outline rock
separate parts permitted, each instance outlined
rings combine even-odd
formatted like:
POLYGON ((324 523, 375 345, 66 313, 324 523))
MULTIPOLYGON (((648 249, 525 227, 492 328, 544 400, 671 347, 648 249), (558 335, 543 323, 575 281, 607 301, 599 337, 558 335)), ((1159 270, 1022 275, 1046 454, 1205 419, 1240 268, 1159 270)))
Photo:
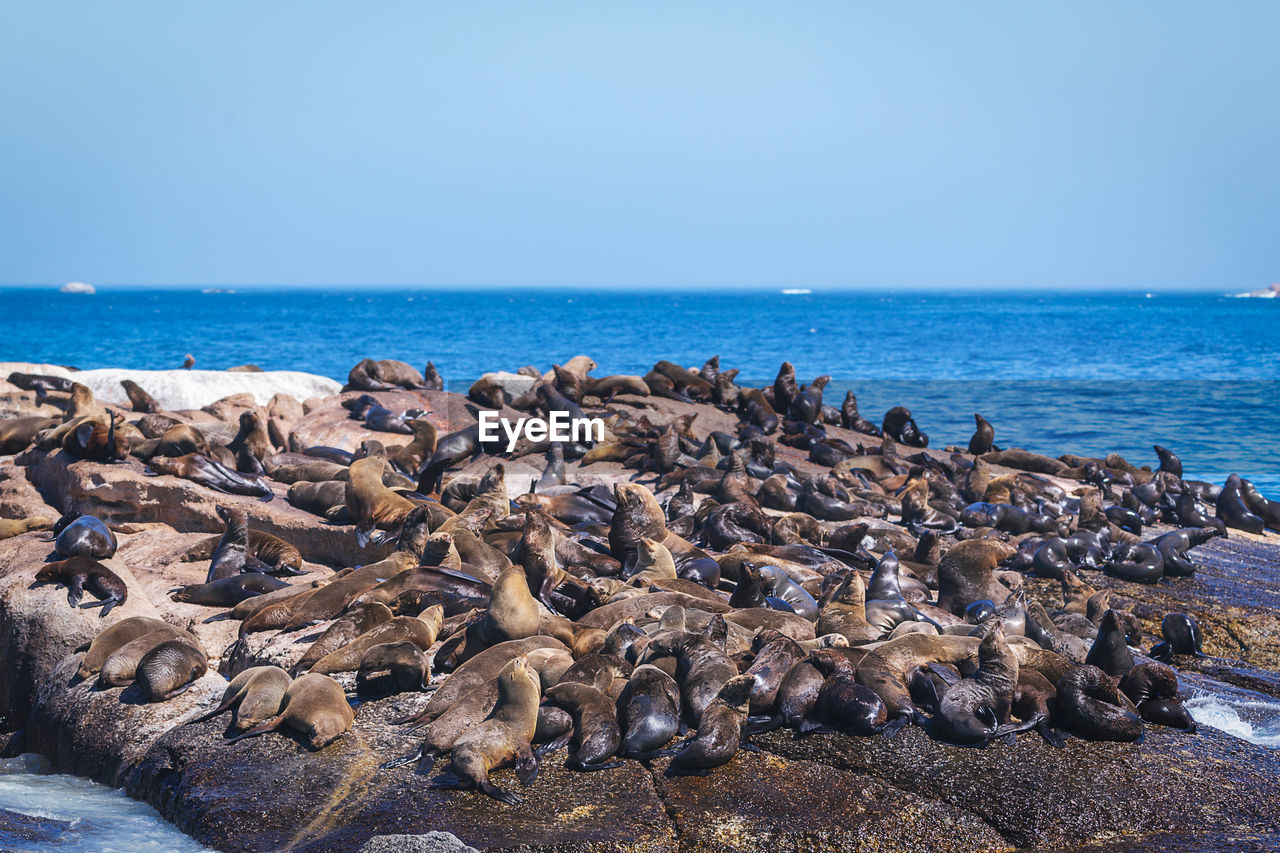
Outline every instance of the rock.
POLYGON ((283 393, 276 393, 267 404, 267 414, 269 418, 277 418, 291 425, 302 419, 305 414, 303 406, 291 395, 283 393))
POLYGON ((791 761, 772 755, 740 752, 726 765, 716 768, 709 776, 665 778, 662 773, 669 761, 655 762, 654 781, 671 817, 677 822, 684 851, 747 850, 800 851, 821 850, 950 851, 1006 850, 1009 845, 999 833, 976 816, 946 804, 897 790, 877 779, 805 761, 791 761))
POLYGON ((55 844, 71 826, 73 822, 31 815, 5 808, 0 808, 0 844, 8 849, 13 845, 21 843, 55 844))
POLYGON ((128 407, 128 399, 120 383, 124 379, 133 380, 168 410, 197 410, 227 396, 242 393, 251 394, 255 405, 266 405, 276 393, 286 393, 297 399, 332 396, 337 393, 342 384, 326 377, 295 371, 267 371, 259 373, 234 373, 210 370, 140 370, 113 368, 73 371, 57 365, 12 362, 0 364, 0 377, 15 371, 71 378, 89 387, 99 401, 113 405, 128 407))
POLYGON ((1071 844, 1099 843, 1119 835, 1138 836, 1174 832, 1200 834, 1227 830, 1265 832, 1280 831, 1280 754, 1203 726, 1195 736, 1148 724, 1144 743, 1140 746, 1070 739, 1064 750, 1051 749, 1035 734, 1021 735, 1013 746, 996 745, 983 749, 955 747, 929 739, 920 728, 908 728, 892 739, 813 735, 797 741, 788 734, 773 733, 758 740, 766 749, 794 759, 808 760, 870 776, 930 800, 938 800, 979 817, 1015 846, 1060 847, 1071 844))
POLYGON ((273 734, 226 746, 221 741, 225 718, 172 729, 153 744, 125 785, 129 794, 149 801, 183 830, 214 848, 255 851, 286 849, 316 853, 357 850, 376 835, 448 832, 478 850, 676 851, 679 846, 673 826, 656 793, 649 773, 638 763, 599 773, 577 773, 563 769, 564 751, 544 758, 536 784, 522 788, 509 768, 493 773, 494 783, 517 792, 525 802, 511 807, 477 793, 432 789, 432 777, 419 775, 408 767, 386 772, 377 766, 389 757, 414 750, 419 739, 389 721, 422 707, 422 694, 364 703, 359 708, 352 731, 319 752, 312 752, 290 737, 273 734))
POLYGON ((92 295, 96 293, 94 286, 84 282, 68 282, 59 288, 59 293, 70 294, 75 294, 92 295))
POLYGON ((0 542, 0 637, 0 714, 4 717, 1 727, 11 730, 22 725, 34 703, 37 690, 55 681, 54 671, 77 647, 90 641, 103 629, 124 618, 135 616, 161 617, 161 613, 150 603, 139 582, 119 554, 102 562, 125 581, 129 594, 125 603, 117 606, 105 617, 100 617, 98 609, 75 608, 68 603, 66 587, 47 584, 33 587, 35 576, 54 549, 44 533, 29 533, 0 542))
POLYGON ((376 439, 388 446, 408 444, 411 439, 410 435, 372 430, 361 421, 351 419, 349 410, 340 403, 368 393, 384 407, 394 412, 403 412, 414 408, 426 410, 425 418, 436 425, 440 437, 475 423, 475 418, 468 409, 469 402, 460 395, 439 391, 413 391, 399 390, 382 392, 346 392, 316 405, 304 405, 305 415, 293 426, 293 440, 299 447, 330 446, 354 452, 364 440, 376 439))
POLYGON ((357 853, 480 853, 476 849, 465 844, 452 834, 445 832, 429 832, 422 835, 395 835, 375 836, 358 849, 357 853))
POLYGON ((266 503, 250 497, 223 494, 177 476, 153 476, 145 474, 143 464, 135 459, 109 465, 74 458, 61 450, 49 453, 31 450, 21 456, 37 489, 65 511, 73 509, 98 516, 109 524, 161 523, 186 532, 220 533, 226 526, 215 512, 218 504, 241 506, 249 511, 251 527, 269 532, 295 545, 307 561, 351 567, 380 559, 393 549, 393 543, 361 549, 356 543, 353 526, 335 525, 290 505, 284 497, 288 487, 275 483, 276 499, 266 503))

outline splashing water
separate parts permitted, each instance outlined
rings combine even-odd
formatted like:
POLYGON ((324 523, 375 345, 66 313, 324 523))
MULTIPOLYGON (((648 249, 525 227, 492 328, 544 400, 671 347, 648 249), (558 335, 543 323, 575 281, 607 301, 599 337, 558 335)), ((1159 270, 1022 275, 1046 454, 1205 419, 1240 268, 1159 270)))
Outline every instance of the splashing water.
POLYGON ((1253 700, 1233 700, 1210 694, 1200 694, 1186 701, 1184 705, 1198 724, 1214 728, 1251 743, 1271 748, 1280 748, 1280 702, 1253 700))
POLYGON ((194 853, 208 849, 183 834, 148 805, 130 798, 121 791, 70 775, 46 773, 47 762, 39 756, 29 754, 0 761, 0 849, 8 851, 54 851, 62 853, 194 853))

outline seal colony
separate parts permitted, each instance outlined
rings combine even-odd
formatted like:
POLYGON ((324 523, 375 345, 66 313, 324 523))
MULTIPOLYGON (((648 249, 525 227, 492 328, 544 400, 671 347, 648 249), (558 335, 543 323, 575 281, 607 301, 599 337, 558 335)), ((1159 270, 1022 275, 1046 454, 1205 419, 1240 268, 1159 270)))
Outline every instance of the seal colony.
MULTIPOLYGON (((570 771, 607 773, 632 761, 655 765, 669 777, 714 773, 767 731, 891 739, 912 725, 944 743, 999 749, 1023 737, 1060 749, 1073 738, 1140 744, 1151 725, 1193 734, 1197 725, 1181 703, 1176 664, 1203 656, 1203 629, 1185 612, 1160 613, 1162 636, 1148 644, 1132 607, 1107 581, 1176 585, 1197 571, 1196 549, 1214 538, 1280 532, 1280 506, 1235 474, 1222 486, 1186 477, 1176 453, 1156 445, 1156 469, 1118 457, 1046 456, 998 445, 998 418, 976 414, 974 436, 938 449, 904 405, 868 422, 851 391, 837 407, 824 400, 825 375, 804 386, 786 363, 771 386, 743 387, 714 357, 696 369, 661 360, 644 376, 592 376, 596 362, 580 355, 544 374, 530 368, 481 380, 469 389, 469 424, 428 404, 443 383, 432 364, 424 374, 402 362, 365 360, 354 367, 341 401, 343 429, 362 431, 354 449, 309 442, 305 431, 255 406, 209 407, 219 412, 164 412, 144 388, 128 384, 133 414, 101 407, 84 386, 24 374, 15 381, 66 407, 63 417, 0 420, 0 433, 21 466, 57 455, 100 464, 104 481, 125 468, 187 481, 217 496, 217 524, 172 557, 200 569, 205 581, 172 588, 170 600, 206 608, 206 623, 227 622, 236 636, 225 648, 206 648, 193 632, 144 615, 113 620, 80 652, 77 677, 104 691, 133 685, 133 701, 172 702, 215 667, 230 682, 180 725, 225 727, 227 750, 252 737, 290 735, 305 749, 324 750, 351 730, 363 701, 399 696, 404 751, 383 755, 382 774, 412 765, 442 789, 467 788, 513 805, 522 798, 490 774, 511 767, 519 787, 536 786, 540 761, 564 749, 570 771), (312 575, 296 543, 258 527, 256 501, 283 498, 367 558, 332 562, 332 574, 312 575), (478 414, 502 406, 535 416, 560 412, 601 419, 604 436, 562 442, 483 440, 478 414)), ((63 584, 70 607, 100 606, 100 618, 146 594, 120 574, 117 534, 153 520, 143 506, 115 510, 109 519, 67 505, 61 518, 10 519, 11 535, 49 543, 33 584, 63 584)))

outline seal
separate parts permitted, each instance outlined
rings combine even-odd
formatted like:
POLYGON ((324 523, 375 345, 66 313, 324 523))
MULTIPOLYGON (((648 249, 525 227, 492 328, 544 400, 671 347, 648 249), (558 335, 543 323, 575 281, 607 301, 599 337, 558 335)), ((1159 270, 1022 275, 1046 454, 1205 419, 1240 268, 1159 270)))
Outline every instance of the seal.
POLYGON ((624 733, 619 746, 619 754, 633 758, 648 757, 668 744, 680 729, 680 688, 670 675, 653 665, 641 665, 634 670, 617 701, 618 720, 624 733))
POLYGON ((1241 478, 1233 473, 1228 478, 1216 500, 1217 516, 1223 520, 1228 527, 1256 534, 1262 534, 1266 526, 1264 519, 1252 511, 1246 502, 1242 492, 1243 484, 1241 478))
POLYGON ((366 358, 357 363, 350 371, 344 391, 384 391, 402 389, 427 389, 423 376, 414 368, 405 362, 396 360, 375 360, 366 358))
POLYGON ((326 675, 307 673, 294 680, 287 688, 278 714, 271 719, 257 725, 226 741, 228 744, 287 728, 301 734, 312 750, 319 750, 333 742, 350 728, 354 719, 354 714, 340 685, 326 675))
POLYGON ((729 762, 742 744, 751 691, 755 682, 754 676, 744 674, 727 680, 701 715, 696 736, 675 753, 664 774, 669 776, 688 775, 706 775, 712 769, 729 762))
POLYGON ((423 649, 411 641, 398 641, 376 645, 369 648, 361 658, 357 672, 356 686, 358 695, 375 695, 384 696, 399 692, 425 690, 431 679, 431 664, 423 649), (369 685, 374 673, 388 672, 391 689, 379 692, 370 690, 369 685))
POLYGON ((274 494, 265 478, 240 473, 204 455, 191 453, 177 458, 153 457, 148 464, 149 471, 155 474, 178 476, 222 493, 258 497, 265 502, 274 499, 274 494))
POLYGON ((1133 656, 1127 644, 1126 631, 1120 613, 1112 608, 1105 612, 1099 625, 1097 637, 1086 658, 1085 663, 1100 669, 1108 675, 1117 678, 1124 676, 1135 664, 1133 656))
POLYGON ((821 731, 845 731, 856 735, 869 736, 889 729, 887 722, 887 709, 877 694, 869 688, 857 682, 856 669, 860 659, 857 655, 849 655, 847 649, 831 648, 809 651, 808 660, 825 678, 817 694, 812 711, 813 719, 802 722, 799 728, 800 733, 805 734, 821 731))
POLYGON ((101 607, 99 618, 104 617, 118 604, 123 604, 128 598, 127 586, 121 578, 103 564, 87 557, 78 556, 47 564, 36 573, 35 584, 53 583, 65 585, 68 591, 67 598, 69 604, 78 608, 101 607), (100 600, 81 603, 85 590, 96 596, 100 600))
POLYGON ((0 421, 0 454, 16 454, 27 448, 35 441, 38 434, 46 430, 55 428, 59 423, 56 419, 34 416, 15 418, 8 418, 0 421))
POLYGON ((962 743, 984 743, 1020 729, 1008 726, 1019 672, 1018 662, 1006 644, 1003 623, 994 618, 979 646, 979 667, 977 672, 951 685, 942 698, 937 716, 933 717, 933 725, 943 738, 962 743))
POLYGON ((454 743, 451 755, 450 770, 456 781, 438 784, 433 787, 474 788, 500 801, 514 805, 521 801, 519 797, 492 784, 488 774, 494 769, 514 763, 518 780, 524 785, 532 784, 536 777, 538 766, 532 747, 532 740, 537 729, 538 708, 541 692, 539 678, 529 669, 526 657, 520 656, 506 664, 498 676, 498 698, 496 706, 488 718, 454 743))
POLYGON ((350 475, 345 491, 345 500, 348 511, 355 521, 357 542, 362 549, 370 543, 375 528, 390 530, 400 526, 417 505, 385 486, 382 479, 386 460, 375 456, 354 461, 349 468, 350 475))
POLYGON ((216 708, 185 723, 189 725, 204 722, 229 710, 235 709, 231 729, 241 733, 277 715, 282 704, 284 695, 292 681, 288 673, 278 666, 264 665, 246 669, 233 678, 224 692, 221 702, 216 708))
POLYGON ((812 424, 819 422, 822 415, 822 407, 823 390, 832 378, 827 375, 816 377, 811 384, 800 390, 791 402, 790 411, 791 417, 803 423, 812 424))
POLYGON ((420 617, 406 616, 395 617, 372 628, 345 645, 321 658, 310 668, 309 672, 323 674, 358 671, 365 654, 376 645, 409 641, 424 651, 432 646, 441 627, 443 610, 439 604, 426 609, 420 617))
POLYGON ((744 673, 756 677, 750 698, 750 713, 757 715, 768 714, 773 710, 782 681, 789 671, 798 663, 806 659, 807 652, 798 642, 775 631, 764 630, 756 635, 753 642, 757 649, 754 659, 744 673))
POLYGON ((976 429, 968 444, 968 452, 975 456, 981 455, 990 452, 994 449, 994 430, 992 426, 981 414, 975 413, 974 417, 976 429))
POLYGON ((204 652, 184 639, 172 639, 160 643, 145 654, 137 664, 135 680, 146 697, 153 702, 166 701, 186 691, 192 683, 207 673, 208 661, 204 652))
POLYGON ((920 431, 907 407, 898 406, 890 409, 886 414, 882 423, 881 430, 883 435, 891 438, 896 442, 913 447, 924 448, 928 446, 928 436, 920 431))
POLYGON ((184 586, 172 592, 171 599, 176 602, 188 603, 214 607, 232 607, 244 600, 288 587, 287 583, 264 574, 251 572, 222 578, 216 581, 184 586))
POLYGON ((0 519, 0 541, 20 535, 30 531, 48 528, 54 525, 54 520, 44 516, 33 516, 23 519, 0 519))
POLYGON ((1202 658, 1210 657, 1202 651, 1203 636, 1200 627, 1194 618, 1184 613, 1173 612, 1165 615, 1161 623, 1162 642, 1155 645, 1151 651, 1151 657, 1158 660, 1167 661, 1175 654, 1187 654, 1202 658))
POLYGON ((327 655, 340 649, 375 627, 393 619, 393 612, 383 604, 375 602, 356 602, 349 606, 343 614, 334 620, 306 651, 292 669, 292 674, 296 675, 306 671, 327 655))
MULTIPOLYGON (((81 660, 77 673, 77 678, 84 679, 99 672, 107 658, 121 647, 156 630, 167 629, 173 627, 162 620, 148 617, 128 617, 117 622, 98 633, 90 643, 81 660)), ((195 642, 194 636, 188 634, 190 641, 195 642)))
POLYGON ((1003 601, 1010 590, 994 578, 994 570, 999 563, 1015 554, 1017 549, 1007 543, 991 539, 975 539, 960 542, 946 551, 938 565, 938 607, 949 611, 960 617, 971 602, 980 600, 1003 601))
POLYGON ((111 558, 116 553, 117 541, 113 532, 100 519, 71 510, 59 519, 53 530, 55 552, 65 557, 111 558))
POLYGON ((1142 718, 1133 710, 1132 705, 1120 690, 1118 680, 1092 665, 1084 665, 1071 668, 1058 682, 1055 715, 1068 730, 1086 739, 1126 742, 1140 742, 1144 734, 1142 718))
MULTIPOLYGON (((295 546, 272 534, 257 530, 249 530, 247 542, 247 556, 259 561, 273 574, 299 575, 305 573, 302 569, 303 560, 300 552, 295 546)), ((197 561, 211 559, 221 540, 221 536, 212 536, 188 549, 183 555, 182 561, 197 561)))
MULTIPOLYGON (((698 725, 704 711, 710 705, 726 682, 738 675, 738 667, 726 654, 722 643, 717 643, 705 636, 672 630, 653 637, 646 648, 643 662, 648 662, 654 658, 666 655, 675 657, 677 662, 677 680, 681 683, 683 711, 690 725, 698 725)), ((717 621, 724 628, 723 617, 714 617, 706 632, 714 634, 717 621)), ((744 709, 750 697, 749 688, 744 698, 744 709)))
POLYGON ((622 762, 605 761, 617 752, 621 743, 621 731, 613 698, 599 689, 588 684, 563 681, 545 691, 545 696, 571 714, 574 726, 570 754, 565 766, 575 770, 590 771, 609 769, 621 766, 622 762))
POLYGON ((194 638, 190 633, 176 627, 165 624, 119 646, 103 659, 96 684, 97 689, 124 686, 133 681, 142 658, 155 647, 170 640, 179 640, 192 645, 194 638))
POLYGON ((815 627, 816 633, 822 635, 834 633, 844 636, 852 646, 876 640, 882 635, 881 630, 867 622, 865 604, 865 586, 860 574, 855 569, 845 573, 843 578, 834 585, 829 599, 821 604, 815 627))
POLYGON ((226 525, 225 530, 213 552, 209 569, 206 578, 206 584, 233 577, 246 570, 248 559, 248 513, 242 508, 219 504, 215 509, 226 525))
POLYGON ((133 411, 139 413, 157 413, 164 410, 157 401, 134 381, 127 379, 120 382, 130 402, 133 411))

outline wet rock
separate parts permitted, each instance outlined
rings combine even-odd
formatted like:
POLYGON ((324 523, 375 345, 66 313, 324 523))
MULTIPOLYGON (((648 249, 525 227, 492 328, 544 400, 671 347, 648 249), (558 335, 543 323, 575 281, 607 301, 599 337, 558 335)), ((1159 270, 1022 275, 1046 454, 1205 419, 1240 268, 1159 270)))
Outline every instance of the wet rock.
POLYGON ((896 787, 974 814, 1016 846, 1056 847, 1097 842, 1117 836, 1135 837, 1170 832, 1207 835, 1226 829, 1266 832, 1280 831, 1280 755, 1204 726, 1196 736, 1149 725, 1142 745, 1094 742, 1071 738, 1063 750, 1050 749, 1037 735, 1021 735, 1013 746, 996 745, 983 749, 956 747, 930 740, 920 729, 908 728, 893 739, 817 735, 798 740, 776 732, 760 740, 770 750, 795 759, 806 759, 882 779, 896 787))
POLYGON ((429 832, 422 835, 396 835, 376 836, 360 847, 357 853, 479 853, 477 849, 465 844, 452 834, 445 832, 429 832))
POLYGON ((12 845, 43 844, 54 844, 73 825, 68 821, 31 815, 5 808, 0 808, 0 847, 7 849, 12 845))
POLYGON ((493 773, 495 783, 524 797, 521 805, 509 806, 477 793, 432 789, 433 776, 418 775, 410 768, 382 771, 378 764, 416 748, 419 739, 389 722, 420 707, 424 696, 400 696, 359 706, 353 730, 319 752, 312 752, 290 737, 273 734, 227 746, 220 742, 226 719, 173 729, 154 743, 126 784, 129 794, 151 801, 161 812, 202 842, 223 849, 250 850, 351 851, 379 835, 449 832, 467 844, 483 850, 675 850, 679 847, 673 827, 645 769, 637 763, 598 773, 575 773, 562 768, 564 752, 545 758, 535 785, 521 788, 510 769, 493 773))
POLYGON ((869 775, 857 774, 807 761, 792 761, 770 754, 739 752, 730 762, 704 777, 664 777, 667 761, 655 762, 654 782, 681 836, 682 850, 697 851, 748 850, 801 851, 959 851, 1004 850, 1009 846, 1003 837, 979 817, 951 805, 898 790, 869 775))

